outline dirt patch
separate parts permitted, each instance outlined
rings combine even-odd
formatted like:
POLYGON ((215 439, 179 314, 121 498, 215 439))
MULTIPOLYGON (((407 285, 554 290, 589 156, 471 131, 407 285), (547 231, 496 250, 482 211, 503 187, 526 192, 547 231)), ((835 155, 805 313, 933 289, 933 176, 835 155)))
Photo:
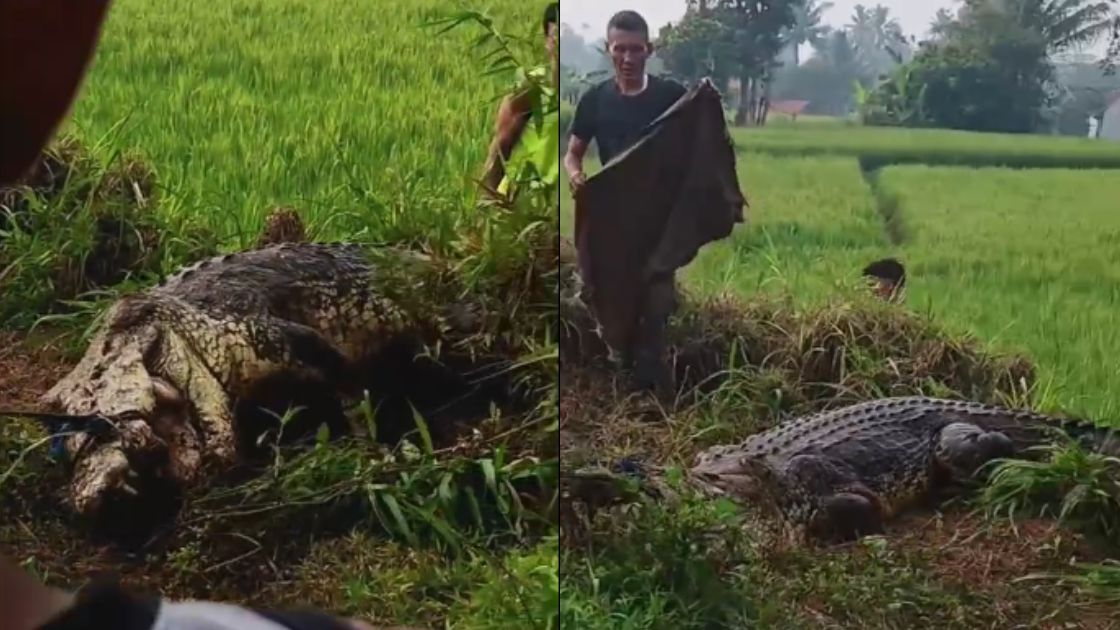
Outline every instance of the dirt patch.
POLYGON ((924 556, 934 575, 971 588, 983 589, 993 584, 1006 585, 1032 573, 1064 570, 1073 562, 1100 559, 1101 550, 1090 547, 1081 534, 1063 528, 1052 521, 1033 519, 1014 522, 1005 520, 990 521, 974 514, 929 515, 915 514, 902 518, 892 525, 891 542, 909 553, 924 556))
MULTIPOLYGON (((990 521, 979 515, 961 512, 948 512, 941 514, 911 514, 893 523, 889 534, 879 542, 867 540, 844 547, 815 552, 825 562, 836 559, 868 574, 904 567, 940 584, 944 593, 958 593, 969 608, 983 608, 982 618, 961 619, 962 623, 976 623, 975 627, 1009 628, 1024 627, 1057 630, 1073 628, 1096 629, 1115 628, 1119 620, 1113 606, 1060 581, 1076 563, 1101 560, 1102 548, 1089 543, 1077 532, 1046 520, 990 521)), ((782 562, 779 555, 771 561, 782 562)))
POLYGON ((0 381, 0 410, 36 410, 39 406, 39 397, 72 368, 74 361, 65 354, 61 334, 40 333, 31 339, 19 334, 0 332, 0 374, 5 375, 0 381))

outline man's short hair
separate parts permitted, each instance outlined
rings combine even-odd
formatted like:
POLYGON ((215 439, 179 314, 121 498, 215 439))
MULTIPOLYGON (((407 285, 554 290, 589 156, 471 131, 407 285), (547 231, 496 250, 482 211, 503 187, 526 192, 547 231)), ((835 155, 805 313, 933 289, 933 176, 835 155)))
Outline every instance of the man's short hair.
POLYGON ((904 265, 895 258, 885 258, 868 264, 863 270, 862 276, 888 282, 894 285, 898 289, 905 287, 906 277, 906 273, 904 265))
POLYGON ((559 26, 560 14, 560 2, 555 2, 548 5, 545 10, 543 22, 543 30, 545 35, 547 36, 551 26, 559 26))
POLYGON ((650 34, 647 21, 637 12, 630 10, 625 10, 617 13, 610 19, 607 26, 608 34, 612 30, 617 30, 630 33, 640 34, 648 39, 650 34))

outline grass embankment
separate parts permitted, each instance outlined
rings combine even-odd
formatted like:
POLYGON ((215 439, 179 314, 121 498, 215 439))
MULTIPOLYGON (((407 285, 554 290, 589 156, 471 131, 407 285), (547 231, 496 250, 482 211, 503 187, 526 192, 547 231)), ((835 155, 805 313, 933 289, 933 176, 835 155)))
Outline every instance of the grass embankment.
MULTIPOLYGON (((67 129, 94 162, 79 169, 65 189, 49 186, 23 211, 25 232, 4 236, 3 313, 7 314, 0 408, 27 407, 57 377, 65 360, 25 332, 30 321, 52 308, 71 314, 54 325, 76 333, 89 318, 60 302, 100 283, 84 276, 63 288, 52 270, 73 270, 107 233, 125 233, 129 244, 155 234, 164 245, 120 264, 135 275, 126 286, 109 277, 109 292, 149 283, 159 274, 215 251, 253 246, 269 207, 298 207, 315 238, 421 244, 457 265, 478 292, 498 283, 515 292, 524 276, 538 288, 549 269, 525 270, 529 246, 516 238, 531 217, 497 221, 475 207, 473 181, 482 166, 495 100, 514 77, 489 75, 473 42, 482 31, 468 25, 442 35, 422 24, 449 15, 446 2, 422 0, 405 4, 239 0, 219 5, 190 1, 119 0, 115 3, 89 80, 67 129), (108 207, 122 222, 98 236, 98 214, 108 207)), ((5 518, 2 549, 51 581, 74 586, 95 569, 118 569, 132 585, 176 597, 229 599, 258 605, 309 604, 395 626, 490 628, 554 627, 559 598, 557 535, 512 502, 509 484, 535 479, 555 450, 538 451, 544 463, 518 457, 518 446, 490 439, 511 432, 507 419, 488 422, 465 455, 424 451, 388 462, 386 453, 361 444, 283 456, 274 471, 244 493, 208 496, 186 515, 172 546, 149 557, 121 559, 89 545, 56 506, 60 471, 46 463, 41 449, 25 452, 41 435, 18 423, 5 422, 0 447, 5 518), (385 471, 410 470, 407 482, 381 484, 385 471), (463 477, 477 481, 473 498, 458 487, 463 477), (244 512, 268 515, 244 521, 244 512)), ((505 1, 489 3, 496 28, 534 43, 515 48, 538 59, 540 4, 505 1)), ((533 362, 534 375, 552 371, 546 334, 514 341, 533 362)), ((534 430, 547 440, 550 390, 546 388, 534 430)), ((549 325, 536 304, 514 304, 503 291, 502 300, 549 325)), ((71 333, 66 350, 82 346, 71 333)))

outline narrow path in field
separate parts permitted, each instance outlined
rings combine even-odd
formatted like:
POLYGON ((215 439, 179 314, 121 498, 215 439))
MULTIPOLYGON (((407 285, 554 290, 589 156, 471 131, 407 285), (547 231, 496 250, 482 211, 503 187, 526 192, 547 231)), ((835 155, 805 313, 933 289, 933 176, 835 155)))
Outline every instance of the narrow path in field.
POLYGON ((897 196, 883 189, 880 184, 879 179, 882 170, 881 166, 871 164, 861 159, 860 164, 861 175, 873 195, 878 212, 882 220, 885 233, 889 242, 893 246, 900 246, 908 240, 908 234, 903 219, 900 201, 897 196))

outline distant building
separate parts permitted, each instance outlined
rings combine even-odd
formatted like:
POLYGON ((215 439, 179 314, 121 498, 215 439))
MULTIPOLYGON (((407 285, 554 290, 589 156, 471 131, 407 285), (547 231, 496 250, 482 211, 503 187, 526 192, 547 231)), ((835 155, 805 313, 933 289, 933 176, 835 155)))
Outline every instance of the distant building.
POLYGON ((1120 141, 1120 92, 1113 92, 1108 99, 1108 105, 1099 118, 1099 125, 1097 131, 1097 137, 1104 139, 1115 141, 1120 141))
POLYGON ((775 101, 771 103, 769 109, 770 113, 782 114, 788 116, 795 122, 800 114, 801 115, 805 108, 809 105, 810 101, 800 101, 786 100, 784 101, 775 101))

